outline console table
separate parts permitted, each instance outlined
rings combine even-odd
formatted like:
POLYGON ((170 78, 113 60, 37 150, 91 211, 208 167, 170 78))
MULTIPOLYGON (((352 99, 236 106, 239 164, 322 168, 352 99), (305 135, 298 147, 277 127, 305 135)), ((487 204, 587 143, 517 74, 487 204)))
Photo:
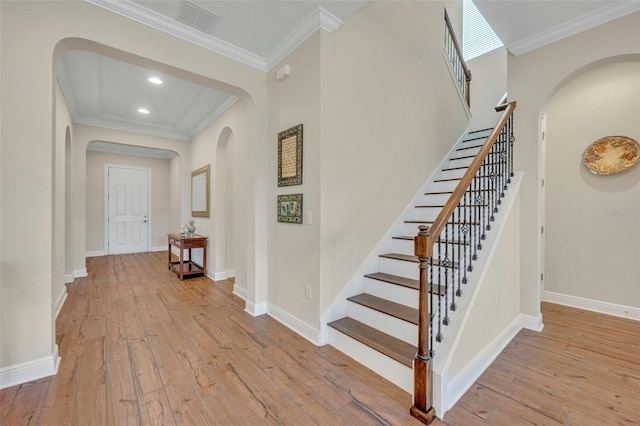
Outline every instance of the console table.
POLYGON ((182 234, 175 233, 173 234, 168 234, 168 269, 173 270, 179 277, 181 281, 186 276, 200 274, 206 275, 206 267, 207 237, 195 234, 191 236, 186 237, 182 234), (192 261, 192 249, 203 249, 203 265, 201 266, 192 261), (171 249, 173 246, 179 249, 179 260, 173 262, 171 249), (184 250, 188 250, 188 260, 184 260, 184 250))

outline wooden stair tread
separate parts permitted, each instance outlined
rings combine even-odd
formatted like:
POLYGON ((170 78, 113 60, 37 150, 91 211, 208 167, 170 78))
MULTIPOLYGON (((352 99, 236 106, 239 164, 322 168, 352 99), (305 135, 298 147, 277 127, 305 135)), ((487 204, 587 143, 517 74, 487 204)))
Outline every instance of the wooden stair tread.
MULTIPOLYGON (((438 195, 451 194, 454 192, 452 191, 438 191, 436 192, 425 192, 424 195, 438 195)), ((494 189, 477 189, 469 190, 468 188, 468 190, 464 192, 499 192, 498 190, 494 189)))
POLYGON ((486 131, 491 131, 494 129, 492 128, 484 128, 486 129, 482 129, 468 132, 468 134, 471 134, 478 133, 486 131))
MULTIPOLYGON (((447 239, 441 241, 444 243, 463 244, 468 245, 469 243, 468 241, 466 242, 458 240, 451 240, 447 239)), ((415 240, 415 236, 393 236, 392 239, 411 240, 411 241, 415 240)))
POLYGON ((413 360, 417 352, 417 347, 409 344, 401 340, 373 328, 351 318, 346 317, 332 322, 331 321, 328 325, 352 338, 410 368, 412 367, 413 360))
POLYGON ((365 275, 365 277, 405 287, 417 290, 419 290, 419 281, 417 280, 399 276, 380 272, 369 274, 365 275))
POLYGON ((481 148, 484 145, 476 145, 474 146, 468 147, 464 147, 456 149, 456 151, 468 150, 469 149, 481 148))
MULTIPOLYGON (((407 224, 409 223, 420 224, 432 224, 435 222, 434 221, 414 220, 407 220, 403 222, 407 224)), ((447 225, 457 225, 462 224, 475 225, 479 225, 479 223, 477 222, 463 222, 458 221, 454 222, 447 222, 447 225)))
POLYGON ((413 308, 365 293, 364 293, 347 298, 347 300, 399 319, 416 325, 418 324, 419 316, 419 311, 413 308))
MULTIPOLYGON (((379 255, 379 257, 387 258, 396 260, 407 261, 415 263, 420 263, 416 256, 397 253, 388 253, 379 255)), ((437 259, 433 259, 433 266, 439 266, 439 263, 437 259)), ((453 268, 458 268, 458 262, 453 262, 453 268)))
MULTIPOLYGON (((377 273, 369 274, 365 275, 365 277, 409 288, 416 290, 419 290, 419 281, 414 279, 379 272, 377 273)), ((445 286, 441 285, 434 285, 432 284, 430 288, 430 293, 438 295, 444 295, 446 290, 445 286)))
MULTIPOLYGON (((444 205, 416 205, 415 208, 444 208, 444 205)), ((468 204, 462 204, 461 207, 473 207, 471 208, 480 207, 487 207, 487 205, 485 204, 477 205, 479 204, 472 204, 466 205, 468 204)))
POLYGON ((445 168, 441 170, 443 171, 448 171, 457 170, 468 169, 469 166, 459 166, 461 167, 457 167, 445 168))

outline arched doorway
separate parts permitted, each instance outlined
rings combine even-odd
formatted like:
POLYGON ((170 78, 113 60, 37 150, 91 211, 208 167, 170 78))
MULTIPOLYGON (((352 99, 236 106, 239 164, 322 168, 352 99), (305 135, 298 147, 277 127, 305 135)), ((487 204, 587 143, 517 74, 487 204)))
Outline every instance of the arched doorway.
POLYGON ((214 203, 215 237, 215 280, 224 279, 235 277, 233 228, 234 224, 234 175, 235 165, 233 132, 229 127, 225 127, 220 134, 216 148, 216 160, 213 197, 214 203))

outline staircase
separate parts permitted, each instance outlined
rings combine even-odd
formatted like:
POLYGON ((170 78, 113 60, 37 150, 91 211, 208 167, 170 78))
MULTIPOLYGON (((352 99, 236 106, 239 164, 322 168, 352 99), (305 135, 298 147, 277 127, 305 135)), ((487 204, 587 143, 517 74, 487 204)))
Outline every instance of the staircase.
MULTIPOLYGON (((404 222, 403 235, 392 236, 393 253, 379 254, 379 269, 364 276, 364 292, 348 298, 348 316, 329 323, 329 326, 347 336, 355 342, 373 349, 406 368, 408 380, 392 380, 411 393, 413 384, 410 370, 417 350, 418 330, 418 304, 419 276, 418 259, 414 254, 414 240, 420 226, 431 226, 474 158, 493 129, 483 129, 468 133, 456 149, 438 178, 433 180, 427 191, 404 222)), ((453 223, 449 225, 451 237, 442 240, 447 247, 442 249, 450 253, 465 250, 468 256, 472 256, 471 243, 452 236, 462 234, 456 229, 460 224, 453 223)), ((456 294, 457 288, 451 284, 447 295, 445 285, 431 284, 430 295, 442 301, 433 303, 443 309, 444 299, 451 300, 464 294, 464 287, 456 294)), ((449 281, 459 274, 460 265, 454 263, 449 281)), ((340 349, 351 355, 355 352, 339 343, 340 349)), ((440 339, 446 334, 446 330, 442 330, 440 339)), ((434 266, 438 265, 438 260, 434 259, 434 266)), ((338 340, 329 338, 332 344, 338 340)), ((478 207, 475 203, 468 208, 478 207)), ((479 227, 476 221, 472 226, 479 227)))

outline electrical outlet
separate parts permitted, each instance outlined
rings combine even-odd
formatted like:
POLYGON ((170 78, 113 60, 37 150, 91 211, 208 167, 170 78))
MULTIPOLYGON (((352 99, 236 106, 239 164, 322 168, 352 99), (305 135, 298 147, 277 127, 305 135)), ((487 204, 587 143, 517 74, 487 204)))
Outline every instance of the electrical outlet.
POLYGON ((312 223, 312 213, 311 211, 307 211, 306 214, 306 223, 309 225, 313 224, 312 223))
POLYGON ((306 287, 305 285, 305 294, 306 298, 310 300, 311 298, 311 287, 307 285, 306 287))

